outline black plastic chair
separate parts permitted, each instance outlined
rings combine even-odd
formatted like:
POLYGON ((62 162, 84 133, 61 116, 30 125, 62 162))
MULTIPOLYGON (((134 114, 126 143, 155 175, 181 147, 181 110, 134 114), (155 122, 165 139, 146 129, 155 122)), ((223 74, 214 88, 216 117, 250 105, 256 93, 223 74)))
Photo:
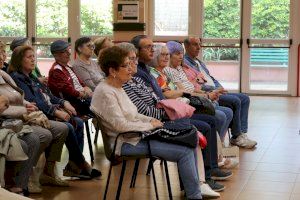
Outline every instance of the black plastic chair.
MULTIPOLYGON (((116 195, 116 199, 118 200, 120 197, 122 186, 124 176, 126 168, 127 160, 136 160, 130 186, 131 188, 134 187, 136 179, 140 159, 149 158, 150 158, 150 162, 155 191, 156 199, 159 199, 158 194, 156 180, 153 164, 154 159, 151 154, 151 149, 149 141, 148 140, 149 155, 137 156, 122 156, 116 157, 115 154, 116 147, 118 138, 122 135, 126 134, 129 132, 121 133, 117 136, 117 137, 113 146, 109 143, 107 135, 105 129, 102 124, 101 122, 101 118, 97 116, 98 126, 99 124, 99 130, 101 130, 101 133, 103 140, 104 149, 106 157, 110 162, 110 165, 109 172, 106 184, 105 191, 103 199, 106 199, 108 191, 110 180, 113 165, 118 165, 121 161, 122 165, 121 173, 120 177, 117 191, 116 195)), ((169 175, 167 172, 166 174, 168 181, 168 190, 170 187, 169 175)), ((135 133, 141 134, 141 132, 137 132, 135 133)))
POLYGON ((92 118, 87 118, 83 117, 81 118, 84 122, 84 124, 85 128, 88 141, 89 150, 91 161, 92 162, 94 162, 94 156, 92 144, 91 139, 91 132, 89 126, 89 122, 88 124, 89 119, 90 119, 92 118))

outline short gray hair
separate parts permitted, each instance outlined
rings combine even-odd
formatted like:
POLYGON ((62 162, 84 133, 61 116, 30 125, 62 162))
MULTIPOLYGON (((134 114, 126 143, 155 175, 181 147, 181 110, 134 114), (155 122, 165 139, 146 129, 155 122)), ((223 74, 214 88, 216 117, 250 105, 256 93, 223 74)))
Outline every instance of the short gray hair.
POLYGON ((131 43, 125 42, 120 43, 116 44, 116 46, 120 47, 120 48, 129 52, 133 52, 132 51, 137 54, 137 50, 133 44, 131 43))
POLYGON ((148 65, 155 68, 158 66, 158 61, 161 55, 162 50, 165 49, 169 52, 169 51, 165 43, 157 43, 156 45, 155 43, 154 56, 153 54, 153 59, 148 65))

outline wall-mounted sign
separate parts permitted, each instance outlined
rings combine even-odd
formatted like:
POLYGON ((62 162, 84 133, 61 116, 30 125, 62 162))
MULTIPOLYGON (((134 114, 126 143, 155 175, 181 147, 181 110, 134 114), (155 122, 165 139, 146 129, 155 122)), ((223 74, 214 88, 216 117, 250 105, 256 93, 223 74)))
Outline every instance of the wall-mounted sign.
POLYGON ((118 9, 117 22, 139 22, 139 10, 138 1, 119 1, 118 4, 118 9))

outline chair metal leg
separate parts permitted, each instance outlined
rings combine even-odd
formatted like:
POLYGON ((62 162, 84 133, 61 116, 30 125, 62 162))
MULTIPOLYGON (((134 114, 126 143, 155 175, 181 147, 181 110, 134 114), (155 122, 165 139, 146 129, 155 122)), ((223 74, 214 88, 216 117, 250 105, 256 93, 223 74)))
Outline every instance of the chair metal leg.
POLYGON ((125 172, 126 166, 126 160, 123 160, 122 168, 120 178, 118 187, 116 196, 116 200, 119 200, 120 195, 122 187, 123 180, 125 172))
POLYGON ((136 159, 134 168, 132 178, 131 179, 130 188, 134 188, 135 186, 136 179, 138 171, 140 160, 141 159, 136 159))
POLYGON ((105 192, 104 195, 103 200, 106 200, 106 197, 108 190, 110 180, 112 169, 112 163, 110 163, 109 173, 108 176, 106 184, 105 192))
POLYGON ((97 144, 99 132, 100 131, 98 127, 97 129, 96 127, 95 132, 94 144, 97 144))
POLYGON ((152 169, 152 173, 154 185, 156 197, 157 200, 159 200, 157 186, 155 174, 154 169, 153 163, 155 159, 153 159, 151 151, 150 141, 148 140, 147 140, 149 155, 150 158, 148 167, 148 169, 150 164, 150 169, 152 169))
POLYGON ((154 185, 156 197, 157 200, 159 200, 157 186, 155 174, 154 169, 153 162, 151 158, 150 160, 152 171, 152 173, 154 185))
POLYGON ((168 191, 169 195, 169 199, 171 200, 173 199, 172 196, 172 192, 171 187, 169 174, 167 162, 166 160, 162 160, 164 165, 165 172, 167 183, 168 191))
POLYGON ((93 149, 92 147, 91 138, 89 126, 88 121, 89 120, 85 121, 85 124, 87 136, 89 148, 90 156, 92 163, 94 160, 93 149))
POLYGON ((149 176, 151 172, 152 168, 151 163, 152 162, 154 161, 150 161, 153 159, 150 157, 147 169, 146 175, 148 175, 149 176))
POLYGON ((184 189, 184 188, 180 175, 179 171, 178 169, 178 174, 180 186, 180 190, 183 191, 184 189))

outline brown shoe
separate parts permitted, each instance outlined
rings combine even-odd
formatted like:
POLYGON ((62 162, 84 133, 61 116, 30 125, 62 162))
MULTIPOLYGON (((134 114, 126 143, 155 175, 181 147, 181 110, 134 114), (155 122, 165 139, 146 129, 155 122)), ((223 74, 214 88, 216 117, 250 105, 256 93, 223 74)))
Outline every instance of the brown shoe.
POLYGON ((69 183, 68 182, 63 180, 56 176, 54 177, 49 176, 45 174, 42 174, 40 177, 40 184, 43 185, 57 186, 62 187, 68 187, 69 185, 69 183))

